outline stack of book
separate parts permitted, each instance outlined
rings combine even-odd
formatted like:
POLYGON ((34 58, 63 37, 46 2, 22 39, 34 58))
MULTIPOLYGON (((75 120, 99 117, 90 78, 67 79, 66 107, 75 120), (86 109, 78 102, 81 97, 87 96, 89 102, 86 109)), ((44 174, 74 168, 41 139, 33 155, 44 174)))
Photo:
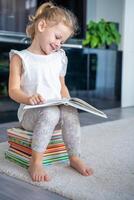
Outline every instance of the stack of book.
MULTIPOLYGON (((8 136, 8 138, 9 148, 7 152, 5 152, 5 158, 18 164, 22 166, 23 167, 28 168, 31 156, 32 151, 31 147, 32 137, 32 132, 27 131, 23 129, 17 128, 12 128, 7 130, 8 136)), ((68 156, 66 148, 62 138, 62 131, 60 130, 55 130, 49 143, 47 148, 44 152, 43 161, 42 160, 43 165, 48 165, 53 163, 62 162, 68 161, 68 156)))

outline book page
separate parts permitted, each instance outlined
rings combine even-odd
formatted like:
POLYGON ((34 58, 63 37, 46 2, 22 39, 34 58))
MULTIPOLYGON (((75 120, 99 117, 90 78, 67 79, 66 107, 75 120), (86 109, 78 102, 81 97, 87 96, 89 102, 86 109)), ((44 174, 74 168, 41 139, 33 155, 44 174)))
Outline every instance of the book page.
POLYGON ((84 111, 89 112, 102 117, 107 118, 107 116, 101 111, 92 106, 86 102, 78 98, 65 98, 61 99, 54 99, 47 101, 46 102, 42 104, 32 105, 25 105, 23 109, 25 110, 28 109, 38 108, 52 106, 65 104, 63 105, 69 105, 76 108, 84 111))
POLYGON ((71 98, 69 101, 71 105, 75 107, 84 111, 92 113, 102 117, 107 118, 106 114, 105 114, 101 111, 91 105, 84 101, 78 98, 71 98))
POLYGON ((57 105, 66 104, 68 103, 69 99, 65 98, 63 99, 55 99, 49 100, 44 103, 33 105, 25 105, 23 109, 25 110, 28 109, 36 108, 45 107, 57 105))
POLYGON ((89 107, 89 106, 95 108, 88 103, 81 99, 77 98, 70 98, 69 102, 70 101, 77 103, 82 106, 89 107))

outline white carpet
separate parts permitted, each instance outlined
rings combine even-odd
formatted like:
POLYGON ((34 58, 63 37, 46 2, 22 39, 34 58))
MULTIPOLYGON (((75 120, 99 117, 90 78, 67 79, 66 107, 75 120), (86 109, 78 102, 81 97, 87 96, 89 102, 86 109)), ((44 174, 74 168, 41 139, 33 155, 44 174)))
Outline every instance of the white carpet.
POLYGON ((4 159, 4 152, 7 147, 7 143, 0 144, 0 172, 25 181, 34 184, 38 185, 44 188, 57 193, 66 197, 70 199, 77 200, 130 200, 134 199, 134 117, 126 120, 122 120, 89 126, 83 127, 82 130, 82 150, 83 158, 94 170, 94 175, 90 177, 84 177, 79 174, 68 166, 64 166, 60 164, 48 168, 49 173, 52 177, 52 180, 50 182, 40 183, 33 183, 30 178, 26 170, 4 159))

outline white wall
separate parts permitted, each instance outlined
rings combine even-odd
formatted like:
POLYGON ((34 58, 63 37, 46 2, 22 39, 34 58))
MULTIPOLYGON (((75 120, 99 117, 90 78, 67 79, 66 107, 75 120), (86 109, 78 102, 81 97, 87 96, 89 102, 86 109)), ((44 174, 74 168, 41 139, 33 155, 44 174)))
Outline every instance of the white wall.
POLYGON ((109 21, 114 21, 119 23, 119 26, 122 37, 122 43, 120 47, 123 51, 123 57, 122 78, 122 91, 121 106, 124 107, 130 106, 134 106, 134 21, 133 23, 134 15, 134 0, 87 0, 88 5, 87 6, 87 22, 90 20, 95 20, 97 21, 103 18, 109 21))
POLYGON ((124 22, 123 43, 123 63, 122 82, 122 107, 133 106, 134 106, 134 21, 133 23, 134 15, 134 0, 125 0, 125 7, 124 18, 124 22))
POLYGON ((87 16, 86 20, 87 18, 87 23, 91 20, 96 20, 96 0, 87 0, 87 16))
POLYGON ((109 21, 111 21, 119 23, 119 29, 122 33, 122 19, 124 7, 124 0, 97 0, 97 2, 96 7, 97 5, 96 12, 96 19, 99 20, 101 18, 103 18, 109 21))

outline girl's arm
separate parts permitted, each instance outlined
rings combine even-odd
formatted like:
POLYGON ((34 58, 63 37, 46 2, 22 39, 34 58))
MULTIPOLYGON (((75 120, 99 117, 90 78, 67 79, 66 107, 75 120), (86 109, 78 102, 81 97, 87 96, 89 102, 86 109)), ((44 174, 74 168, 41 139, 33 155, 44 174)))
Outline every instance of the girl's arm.
POLYGON ((20 86, 20 82, 22 70, 22 64, 21 59, 18 55, 14 55, 11 59, 10 66, 9 83, 9 96, 15 101, 19 103, 29 104, 28 103, 28 96, 21 90, 20 86))
POLYGON ((23 68, 22 70, 22 63, 21 59, 18 55, 14 55, 11 60, 10 65, 9 83, 9 96, 15 101, 19 103, 28 104, 37 104, 41 102, 44 102, 44 99, 40 96, 42 95, 36 94, 32 96, 29 96, 25 93, 24 92, 21 88, 20 85, 21 76, 23 68))
POLYGON ((69 90, 68 89, 65 83, 65 78, 62 76, 60 76, 61 88, 61 94, 62 98, 70 98, 69 90))

